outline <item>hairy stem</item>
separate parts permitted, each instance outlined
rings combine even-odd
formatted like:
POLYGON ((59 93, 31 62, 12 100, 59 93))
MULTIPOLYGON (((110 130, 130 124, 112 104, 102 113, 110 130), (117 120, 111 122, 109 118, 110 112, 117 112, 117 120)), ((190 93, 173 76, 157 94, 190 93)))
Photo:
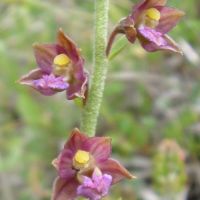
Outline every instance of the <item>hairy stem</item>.
POLYGON ((81 130, 86 133, 90 136, 94 136, 95 134, 96 126, 103 95, 105 82, 107 71, 107 61, 106 54, 107 34, 108 14, 109 0, 95 0, 95 29, 94 52, 94 70, 92 76, 91 89, 90 89, 86 105, 84 109, 82 117, 81 130))

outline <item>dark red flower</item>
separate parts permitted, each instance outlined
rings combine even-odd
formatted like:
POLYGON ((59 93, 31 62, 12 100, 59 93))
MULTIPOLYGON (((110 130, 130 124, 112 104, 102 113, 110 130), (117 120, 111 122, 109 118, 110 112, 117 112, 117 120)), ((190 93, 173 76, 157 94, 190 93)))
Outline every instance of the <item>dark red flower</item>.
POLYGON ((27 74, 22 77, 19 82, 22 84, 27 85, 32 87, 44 95, 50 96, 58 92, 65 91, 67 92, 67 99, 71 100, 77 97, 85 98, 85 94, 88 86, 88 75, 84 68, 84 59, 81 57, 80 52, 73 41, 67 36, 66 36, 62 30, 58 30, 57 42, 53 44, 37 44, 33 45, 36 60, 38 68, 31 71, 27 74))
POLYGON ((112 44, 117 34, 125 34, 130 43, 134 43, 137 37, 141 44, 144 49, 150 52, 161 50, 167 50, 175 52, 182 53, 176 42, 171 39, 166 33, 170 31, 178 22, 185 13, 174 8, 166 7, 165 5, 168 0, 142 0, 133 7, 131 14, 127 17, 121 20, 112 33, 110 37, 109 42, 107 48, 107 55, 109 54, 112 44))
MULTIPOLYGON (((112 177, 112 184, 114 184, 125 178, 131 179, 135 177, 129 173, 119 162, 111 158, 110 159, 111 149, 111 139, 107 137, 89 137, 79 132, 76 128, 72 133, 69 139, 66 143, 58 158, 53 161, 53 165, 55 166, 58 171, 58 176, 55 181, 54 185, 53 190, 52 200, 74 200, 79 194, 86 193, 94 191, 95 190, 83 190, 87 189, 85 183, 85 177, 87 177, 92 181, 94 177, 95 179, 94 172, 95 169, 100 169, 101 175, 110 176, 112 177), (79 188, 78 194, 77 192, 77 188, 79 188)), ((102 192, 106 194, 106 188, 102 188, 102 192)), ((96 182, 92 185, 95 186, 96 182)))

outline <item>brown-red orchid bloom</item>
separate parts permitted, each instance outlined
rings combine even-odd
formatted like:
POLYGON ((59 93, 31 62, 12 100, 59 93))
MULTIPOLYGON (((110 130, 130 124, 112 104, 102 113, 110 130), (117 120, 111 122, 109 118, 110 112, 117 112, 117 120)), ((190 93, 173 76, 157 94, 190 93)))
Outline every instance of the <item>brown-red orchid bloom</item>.
POLYGON ((135 177, 129 173, 119 162, 111 158, 110 159, 111 149, 111 139, 107 137, 89 137, 81 133, 78 129, 74 129, 69 139, 66 143, 58 158, 53 161, 53 164, 58 171, 58 176, 55 181, 53 189, 52 200, 73 200, 81 194, 87 197, 91 200, 98 200, 103 195, 107 194, 110 184, 114 184, 125 178, 131 179, 135 177))
POLYGON ((169 7, 165 6, 167 0, 142 0, 134 6, 130 15, 123 19, 119 23, 111 34, 107 48, 107 56, 109 53, 113 42, 117 34, 125 34, 129 42, 134 43, 137 37, 141 44, 144 49, 150 52, 161 50, 168 50, 174 52, 182 53, 175 41, 166 34, 177 24, 180 19, 185 13, 174 8, 169 7))
POLYGON ((80 51, 75 44, 69 37, 65 35, 63 31, 60 29, 57 36, 57 42, 52 44, 34 44, 33 46, 36 60, 38 68, 31 71, 27 74, 22 77, 19 82, 22 84, 27 85, 32 87, 44 95, 49 96, 62 91, 66 91, 67 95, 67 99, 69 100, 73 99, 77 97, 84 98, 87 90, 88 84, 88 74, 84 68, 84 59, 80 56, 80 51))

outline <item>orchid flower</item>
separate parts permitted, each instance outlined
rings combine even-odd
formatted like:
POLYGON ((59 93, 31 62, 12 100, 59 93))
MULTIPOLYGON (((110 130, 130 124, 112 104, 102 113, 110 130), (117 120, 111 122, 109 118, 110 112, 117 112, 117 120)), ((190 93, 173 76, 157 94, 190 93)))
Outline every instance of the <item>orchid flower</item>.
POLYGON ((58 30, 57 42, 52 44, 34 44, 33 46, 36 60, 38 68, 31 71, 27 74, 22 77, 19 81, 22 84, 30 86, 38 91, 44 95, 48 96, 53 95, 58 92, 66 91, 68 100, 71 100, 77 97, 84 98, 87 91, 88 83, 88 75, 84 68, 84 59, 80 56, 80 52, 73 41, 67 36, 66 36, 62 30, 58 30))
POLYGON ((119 162, 111 158, 110 159, 111 149, 111 139, 107 137, 89 137, 84 134, 80 133, 79 129, 74 129, 69 139, 65 144, 63 149, 57 158, 53 161, 53 165, 54 165, 58 172, 58 176, 54 183, 53 191, 52 200, 73 200, 77 197, 81 195, 86 196, 92 200, 97 200, 101 197, 106 195, 111 184, 114 184, 125 178, 131 179, 135 177, 127 171, 119 162))
POLYGON ((160 50, 168 50, 173 52, 182 53, 180 49, 174 40, 166 34, 177 24, 180 19, 185 13, 174 8, 169 7, 165 6, 167 0, 142 0, 134 6, 130 15, 120 21, 119 23, 111 34, 107 48, 107 56, 109 53, 113 42, 117 34, 125 34, 125 35, 129 42, 134 43, 137 38, 142 46, 146 51, 152 52, 160 50))

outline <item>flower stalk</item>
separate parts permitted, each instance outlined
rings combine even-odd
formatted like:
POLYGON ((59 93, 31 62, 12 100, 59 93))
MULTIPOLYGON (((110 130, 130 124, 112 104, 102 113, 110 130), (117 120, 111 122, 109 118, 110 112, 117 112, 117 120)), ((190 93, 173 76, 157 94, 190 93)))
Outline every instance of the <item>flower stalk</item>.
POLYGON ((106 54, 107 34, 108 16, 109 0, 95 0, 95 28, 94 49, 94 53, 93 57, 94 61, 94 70, 92 76, 91 88, 89 92, 87 102, 83 111, 82 118, 81 126, 81 130, 86 133, 90 136, 94 136, 95 134, 96 126, 103 95, 105 82, 107 73, 107 59, 106 54))

